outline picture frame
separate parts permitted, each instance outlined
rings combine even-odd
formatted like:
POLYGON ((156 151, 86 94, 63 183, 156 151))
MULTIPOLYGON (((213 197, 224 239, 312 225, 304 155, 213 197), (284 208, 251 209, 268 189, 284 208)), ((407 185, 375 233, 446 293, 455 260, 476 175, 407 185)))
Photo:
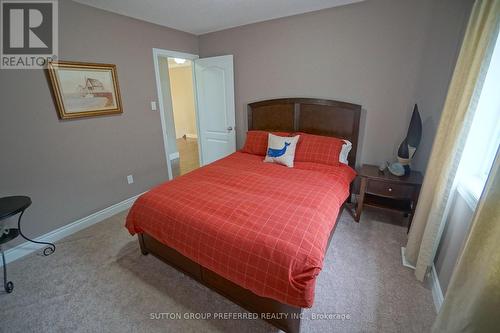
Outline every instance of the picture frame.
POLYGON ((59 119, 69 119, 99 116, 117 114, 123 113, 119 86, 115 64, 105 64, 62 61, 48 62, 48 73, 57 108, 59 119))

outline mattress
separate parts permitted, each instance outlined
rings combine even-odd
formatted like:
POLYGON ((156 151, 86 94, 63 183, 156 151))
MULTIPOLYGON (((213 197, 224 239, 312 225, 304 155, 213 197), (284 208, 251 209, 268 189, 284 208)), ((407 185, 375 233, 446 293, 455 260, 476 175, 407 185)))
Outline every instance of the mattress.
POLYGON ((263 162, 262 156, 236 152, 220 160, 154 188, 138 198, 127 216, 126 226, 131 234, 146 233, 204 267, 260 296, 268 297, 287 304, 300 307, 312 307, 316 278, 321 271, 329 238, 341 206, 349 195, 349 186, 356 173, 347 165, 335 166, 296 161, 294 168, 263 162))

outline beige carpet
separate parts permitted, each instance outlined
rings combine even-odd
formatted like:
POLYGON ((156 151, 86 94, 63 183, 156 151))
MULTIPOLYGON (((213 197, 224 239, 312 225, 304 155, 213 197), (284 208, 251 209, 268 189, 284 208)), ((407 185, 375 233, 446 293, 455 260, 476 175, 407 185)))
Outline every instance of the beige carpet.
MULTIPOLYGON (((50 258, 34 254, 8 265, 9 277, 16 285, 13 294, 0 293, 0 332, 273 332, 278 331, 261 320, 202 320, 150 319, 150 313, 197 313, 242 312, 241 308, 182 274, 150 255, 144 257, 140 254, 136 238, 129 235, 124 226, 124 212, 57 243, 57 250, 50 258)), ((388 223, 392 217, 373 211, 365 213, 360 224, 353 223, 349 214, 344 214, 338 226, 326 258, 324 268, 317 281, 316 300, 313 308, 305 310, 307 320, 303 320, 301 332, 428 332, 435 316, 431 292, 416 281, 411 270, 400 265, 400 246, 406 242, 406 227, 388 223), (336 313, 350 315, 348 320, 311 320, 312 316, 321 313, 336 313)))

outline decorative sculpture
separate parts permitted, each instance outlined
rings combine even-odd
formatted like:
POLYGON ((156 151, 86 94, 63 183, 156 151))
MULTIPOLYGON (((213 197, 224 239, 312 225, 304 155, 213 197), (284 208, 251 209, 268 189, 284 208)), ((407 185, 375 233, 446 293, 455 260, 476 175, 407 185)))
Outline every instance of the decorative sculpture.
POLYGON ((422 122, 420 117, 418 107, 415 103, 412 116, 408 130, 405 139, 401 143, 398 150, 398 157, 397 155, 398 162, 391 164, 388 168, 391 173, 397 176, 409 176, 411 169, 410 167, 411 161, 419 145, 421 139, 422 129, 422 122))

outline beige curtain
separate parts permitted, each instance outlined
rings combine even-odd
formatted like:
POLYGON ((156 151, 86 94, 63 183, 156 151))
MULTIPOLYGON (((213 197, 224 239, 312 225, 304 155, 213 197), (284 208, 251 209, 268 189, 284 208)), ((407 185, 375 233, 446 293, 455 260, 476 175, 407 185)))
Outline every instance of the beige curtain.
POLYGON ((463 137, 467 130, 465 125, 471 115, 470 107, 483 63, 491 44, 499 20, 500 0, 477 0, 474 5, 450 85, 422 187, 405 252, 405 260, 416 266, 415 273, 418 280, 423 281, 433 261, 442 230, 445 211, 448 203, 452 186, 456 173, 463 143, 463 137))
POLYGON ((500 171, 500 155, 498 152, 474 217, 472 227, 461 256, 453 273, 444 301, 433 328, 433 332, 500 332, 500 171))

